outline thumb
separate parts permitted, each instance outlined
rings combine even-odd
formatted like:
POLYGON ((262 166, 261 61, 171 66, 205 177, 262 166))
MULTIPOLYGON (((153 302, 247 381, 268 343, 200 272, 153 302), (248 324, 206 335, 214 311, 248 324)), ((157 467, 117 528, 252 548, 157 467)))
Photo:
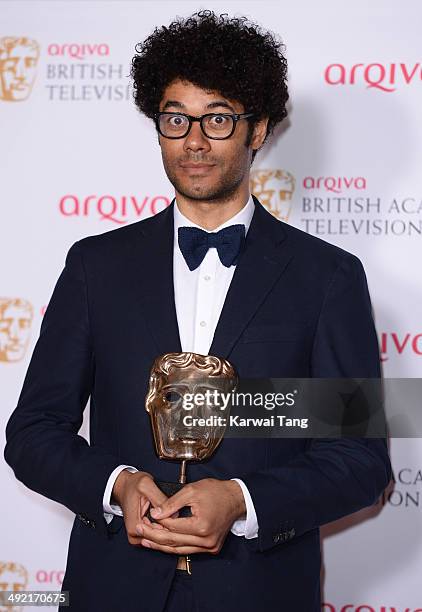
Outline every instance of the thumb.
POLYGON ((163 519, 171 517, 175 513, 188 504, 189 500, 189 495, 187 491, 183 488, 175 494, 168 498, 162 503, 155 507, 150 511, 151 516, 155 519, 163 519))
POLYGON ((152 479, 149 484, 148 488, 144 493, 146 497, 152 506, 156 507, 158 506, 162 506, 167 499, 167 497, 158 487, 152 479))

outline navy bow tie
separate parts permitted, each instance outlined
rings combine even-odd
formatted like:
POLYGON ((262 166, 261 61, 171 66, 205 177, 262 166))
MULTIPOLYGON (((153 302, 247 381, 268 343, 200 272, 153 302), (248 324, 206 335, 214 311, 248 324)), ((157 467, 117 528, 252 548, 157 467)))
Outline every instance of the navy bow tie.
POLYGON ((245 227, 242 223, 224 228, 219 231, 214 233, 210 233, 196 227, 182 227, 178 228, 178 244, 188 266, 191 271, 195 270, 202 262, 209 248, 216 248, 221 262, 224 266, 229 267, 236 263, 240 251, 245 238, 245 227))

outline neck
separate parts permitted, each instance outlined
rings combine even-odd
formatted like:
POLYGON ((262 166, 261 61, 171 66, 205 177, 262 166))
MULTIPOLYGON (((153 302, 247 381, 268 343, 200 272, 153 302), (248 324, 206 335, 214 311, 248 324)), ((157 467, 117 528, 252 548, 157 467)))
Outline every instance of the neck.
POLYGON ((197 200, 191 199, 183 195, 176 190, 177 205, 181 213, 191 221, 203 228, 210 231, 218 227, 236 215, 246 204, 249 198, 249 183, 246 182, 241 184, 235 194, 232 194, 227 198, 219 200, 197 200))

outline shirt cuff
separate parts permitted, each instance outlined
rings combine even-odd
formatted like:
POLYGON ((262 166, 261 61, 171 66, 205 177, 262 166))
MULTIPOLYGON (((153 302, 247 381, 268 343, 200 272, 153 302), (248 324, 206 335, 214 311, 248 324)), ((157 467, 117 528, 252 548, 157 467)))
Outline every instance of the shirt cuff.
POLYGON ((243 481, 234 477, 232 480, 236 481, 239 485, 241 487, 245 502, 246 508, 246 519, 239 519, 234 522, 231 528, 232 533, 237 536, 243 536, 247 539, 252 539, 257 537, 259 528, 255 508, 251 496, 247 487, 243 481))
POLYGON ((114 484, 119 474, 125 469, 126 469, 132 473, 139 471, 135 467, 126 465, 121 465, 114 469, 109 478, 104 492, 103 501, 103 507, 104 517, 107 523, 110 523, 114 515, 123 516, 122 510, 120 506, 115 504, 111 504, 111 496, 114 484))

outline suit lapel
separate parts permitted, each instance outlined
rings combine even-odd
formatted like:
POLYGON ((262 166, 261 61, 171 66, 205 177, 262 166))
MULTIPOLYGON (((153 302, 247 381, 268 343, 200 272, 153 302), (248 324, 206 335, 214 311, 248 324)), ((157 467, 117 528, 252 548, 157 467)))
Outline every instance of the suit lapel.
POLYGON ((285 269, 293 256, 286 248, 287 236, 282 224, 263 208, 258 200, 254 197, 255 211, 247 234, 243 251, 237 264, 215 332, 209 354, 227 358, 239 337, 273 286, 285 269))
POLYGON ((173 250, 174 244, 173 201, 164 211, 148 219, 142 229, 142 250, 140 260, 143 266, 142 271, 139 275, 139 281, 141 285, 141 306, 157 348, 157 356, 169 352, 181 352, 181 348, 174 297, 173 268, 173 250))

